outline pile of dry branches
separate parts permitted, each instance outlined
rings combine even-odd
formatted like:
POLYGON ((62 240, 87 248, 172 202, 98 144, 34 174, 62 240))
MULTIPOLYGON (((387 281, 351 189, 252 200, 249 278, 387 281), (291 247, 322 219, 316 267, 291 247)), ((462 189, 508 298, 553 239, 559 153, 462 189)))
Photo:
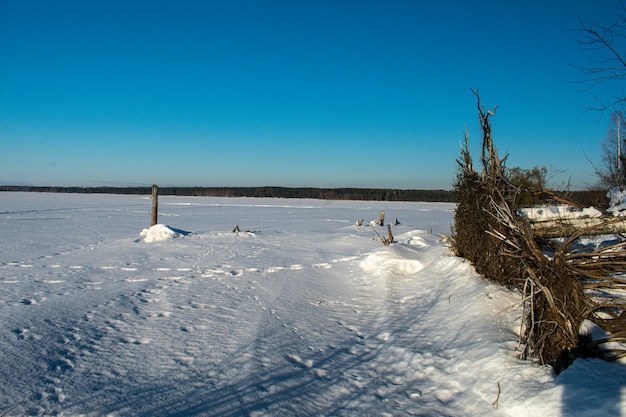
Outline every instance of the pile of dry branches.
POLYGON ((578 243, 581 236, 589 234, 590 230, 583 230, 556 246, 553 256, 548 256, 535 239, 529 223, 516 215, 515 198, 516 189, 507 182, 504 173, 504 159, 500 159, 492 140, 490 117, 495 115, 495 111, 484 111, 478 93, 474 92, 477 99, 479 118, 483 134, 481 173, 474 171, 467 132, 458 162, 460 167, 456 185, 458 202, 452 239, 452 247, 456 254, 471 261, 478 272, 490 280, 522 291, 524 308, 523 327, 520 333, 523 358, 534 357, 542 363, 552 365, 558 373, 569 365, 577 357, 595 356, 610 359, 626 355, 620 342, 626 342, 626 304, 623 291, 621 297, 614 295, 626 289, 626 254, 624 241, 592 250, 586 250, 578 243), (606 339, 593 341, 579 330, 586 319, 595 323, 607 332, 606 339))

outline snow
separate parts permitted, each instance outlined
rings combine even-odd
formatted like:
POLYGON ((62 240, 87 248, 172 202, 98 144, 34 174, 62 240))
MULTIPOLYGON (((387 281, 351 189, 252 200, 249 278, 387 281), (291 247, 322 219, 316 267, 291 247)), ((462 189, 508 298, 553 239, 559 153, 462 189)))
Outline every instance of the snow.
POLYGON ((185 235, 185 233, 176 230, 166 225, 160 224, 156 224, 147 229, 143 229, 140 235, 141 240, 146 243, 156 242, 163 240, 177 238, 181 237, 185 235))
POLYGON ((520 215, 532 221, 543 221, 563 219, 597 218, 602 217, 602 212, 594 207, 588 207, 579 210, 567 205, 551 205, 549 206, 542 206, 525 208, 519 209, 520 215))
POLYGON ((441 235, 449 233, 455 205, 444 203, 405 203, 226 198, 159 197, 159 225, 148 228, 151 205, 150 197, 136 196, 0 193, 0 347, 0 416, 9 416, 427 416, 626 416, 624 364, 580 359, 557 377, 549 367, 518 359, 520 295, 483 280, 466 261, 451 256, 441 235), (367 225, 383 210, 402 224, 391 227, 397 243, 384 247, 373 229, 384 236, 387 228, 367 225), (232 232, 236 224, 243 232, 232 232))
POLYGON ((626 215, 626 189, 619 187, 615 187, 608 192, 607 195, 609 198, 609 207, 606 212, 612 213, 615 217, 622 216, 626 215))

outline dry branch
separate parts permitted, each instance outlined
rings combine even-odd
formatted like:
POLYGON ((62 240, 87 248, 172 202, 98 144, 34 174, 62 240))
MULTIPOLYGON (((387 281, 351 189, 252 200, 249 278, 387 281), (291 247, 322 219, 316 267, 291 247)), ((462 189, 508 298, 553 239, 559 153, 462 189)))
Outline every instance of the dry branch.
POLYGON ((584 235, 600 235, 622 233, 626 233, 626 219, 621 218, 609 220, 602 218, 579 218, 571 219, 563 218, 561 219, 556 219, 537 221, 532 221, 531 226, 536 238, 552 238, 575 235, 576 239, 584 235))

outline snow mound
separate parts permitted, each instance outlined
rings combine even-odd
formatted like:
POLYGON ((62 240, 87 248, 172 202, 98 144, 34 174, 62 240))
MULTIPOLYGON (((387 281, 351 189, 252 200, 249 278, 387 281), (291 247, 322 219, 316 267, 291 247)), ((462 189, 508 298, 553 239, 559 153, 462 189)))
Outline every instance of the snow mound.
POLYGON ((412 236, 407 240, 407 244, 410 245, 414 246, 425 247, 430 246, 425 240, 423 237, 417 236, 412 236))
POLYGON ((140 240, 146 243, 150 243, 164 240, 183 237, 186 233, 179 230, 173 229, 166 225, 161 224, 157 224, 147 229, 143 229, 140 234, 140 240))
POLYGON ((424 263, 417 259, 415 259, 416 255, 416 251, 407 251, 405 247, 399 245, 395 245, 376 252, 371 254, 361 262, 360 266, 363 271, 369 273, 391 274, 399 276, 406 276, 415 274, 425 267, 424 263))

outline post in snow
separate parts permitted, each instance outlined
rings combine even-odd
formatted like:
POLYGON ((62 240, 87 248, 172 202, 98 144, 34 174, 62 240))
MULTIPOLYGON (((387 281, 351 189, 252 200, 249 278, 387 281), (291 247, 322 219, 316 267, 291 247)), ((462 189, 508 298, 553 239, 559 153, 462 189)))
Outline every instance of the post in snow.
POLYGON ((158 187, 155 183, 152 187, 152 209, 151 222, 151 226, 157 225, 158 221, 158 187))

